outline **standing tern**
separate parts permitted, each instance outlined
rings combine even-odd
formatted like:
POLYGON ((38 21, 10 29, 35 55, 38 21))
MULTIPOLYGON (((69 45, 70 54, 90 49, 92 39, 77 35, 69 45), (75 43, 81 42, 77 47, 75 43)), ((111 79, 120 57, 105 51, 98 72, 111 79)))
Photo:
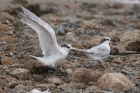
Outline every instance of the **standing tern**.
POLYGON ((31 56, 31 57, 35 58, 41 63, 46 66, 48 66, 55 67, 58 62, 62 61, 68 56, 70 48, 71 48, 71 45, 69 44, 64 44, 61 46, 59 46, 57 42, 56 37, 54 30, 50 27, 50 25, 42 20, 33 13, 27 9, 22 6, 21 5, 21 10, 23 11, 19 12, 21 11, 17 11, 17 13, 22 20, 29 26, 34 30, 37 32, 41 48, 42 52, 42 54, 45 56, 41 57, 31 56))
POLYGON ((89 59, 93 61, 96 61, 100 64, 98 65, 104 66, 100 63, 102 63, 102 59, 108 56, 110 52, 110 45, 109 44, 111 39, 108 37, 103 37, 100 42, 100 45, 93 47, 90 49, 84 50, 86 49, 77 49, 73 47, 72 46, 71 50, 76 51, 78 51, 84 53, 89 59))

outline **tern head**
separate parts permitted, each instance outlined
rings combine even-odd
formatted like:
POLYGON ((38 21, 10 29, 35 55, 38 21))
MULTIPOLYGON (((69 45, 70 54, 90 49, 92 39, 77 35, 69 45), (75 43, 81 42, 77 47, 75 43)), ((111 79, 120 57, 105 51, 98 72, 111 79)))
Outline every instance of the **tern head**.
POLYGON ((109 37, 103 37, 100 42, 100 44, 105 43, 110 43, 110 39, 111 40, 109 37))
POLYGON ((71 45, 66 43, 67 44, 63 44, 61 47, 66 49, 69 50, 73 47, 71 45))

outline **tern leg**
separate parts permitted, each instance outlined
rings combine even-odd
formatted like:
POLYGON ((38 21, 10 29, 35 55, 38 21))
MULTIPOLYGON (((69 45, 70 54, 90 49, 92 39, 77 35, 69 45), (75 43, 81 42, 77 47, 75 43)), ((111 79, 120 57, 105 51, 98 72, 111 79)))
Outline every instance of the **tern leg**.
POLYGON ((98 64, 102 67, 105 68, 105 66, 101 64, 102 62, 102 60, 101 60, 99 62, 98 60, 98 64))
POLYGON ((55 71, 61 74, 67 75, 66 74, 66 72, 62 69, 58 67, 60 66, 56 65, 55 67, 55 71))

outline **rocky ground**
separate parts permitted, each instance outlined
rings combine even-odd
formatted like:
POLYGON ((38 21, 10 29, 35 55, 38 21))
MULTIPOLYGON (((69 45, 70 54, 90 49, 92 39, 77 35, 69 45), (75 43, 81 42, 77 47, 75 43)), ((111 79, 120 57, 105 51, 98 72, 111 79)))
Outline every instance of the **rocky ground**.
POLYGON ((1 0, 0 3, 1 10, 0 15, 0 66, 0 93, 26 93, 30 92, 34 88, 44 91, 49 88, 52 93, 140 93, 140 40, 140 5, 138 4, 132 5, 109 2, 102 2, 101 0, 96 2, 92 0, 87 0, 86 2, 83 0, 72 1, 66 0, 60 2, 48 0, 49 1, 40 0, 37 2, 38 0, 29 0, 28 2, 25 0, 1 0), (69 56, 64 61, 59 63, 58 66, 63 72, 56 71, 49 67, 45 67, 38 63, 39 62, 28 55, 42 56, 36 32, 22 22, 17 15, 15 11, 20 9, 20 4, 27 8, 37 15, 42 19, 51 25, 51 27, 55 30, 57 37, 58 42, 60 45, 64 43, 70 43, 74 47, 87 49, 99 44, 100 39, 104 36, 108 36, 113 40, 110 44, 111 48, 111 52, 109 57, 105 59, 103 64, 107 67, 105 68, 100 67, 97 62, 92 62, 82 54, 76 53, 71 51, 69 56))

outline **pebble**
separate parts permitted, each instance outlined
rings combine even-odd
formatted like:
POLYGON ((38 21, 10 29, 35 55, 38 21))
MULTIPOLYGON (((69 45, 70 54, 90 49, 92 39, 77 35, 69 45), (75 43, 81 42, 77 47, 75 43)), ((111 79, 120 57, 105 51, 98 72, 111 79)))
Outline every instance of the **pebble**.
POLYGON ((86 34, 86 31, 81 29, 80 29, 74 33, 77 35, 86 34))
POLYGON ((97 90, 99 89, 95 86, 90 86, 86 88, 87 91, 92 92, 97 90))
POLYGON ((72 69, 68 68, 67 70, 66 68, 66 72, 68 76, 71 76, 73 72, 72 69))
POLYGON ((8 87, 13 88, 15 88, 18 84, 18 82, 14 81, 13 82, 9 82, 8 87))
POLYGON ((15 19, 15 18, 7 12, 0 12, 0 16, 1 14, 0 19, 0 20, 5 19, 9 19, 7 20, 14 21, 15 19))
POLYGON ((130 87, 129 89, 124 92, 128 93, 140 93, 140 89, 136 87, 130 87))
POLYGON ((44 13, 57 13, 57 8, 51 5, 44 3, 43 4, 39 4, 40 11, 44 13))
POLYGON ((140 6, 138 4, 134 4, 132 8, 132 10, 139 12, 140 12, 140 6))
POLYGON ((75 28, 75 29, 80 27, 81 26, 74 22, 68 22, 68 26, 71 28, 75 28))
POLYGON ((81 25, 82 30, 83 29, 87 29, 85 30, 89 29, 93 29, 97 24, 94 23, 94 21, 84 21, 81 25))
POLYGON ((137 13, 137 18, 140 18, 140 12, 138 15, 137 13))
POLYGON ((67 92, 65 91, 70 92, 72 91, 72 90, 71 86, 68 84, 64 84, 59 87, 59 88, 64 91, 67 92))
POLYGON ((66 34, 64 28, 64 26, 62 24, 58 29, 58 34, 61 35, 65 35, 66 34))
POLYGON ((6 78, 5 78, 7 82, 11 82, 16 80, 16 78, 12 77, 8 77, 6 78))
POLYGON ((139 87, 140 87, 140 82, 136 82, 135 85, 139 87))
POLYGON ((99 31, 97 30, 91 30, 87 33, 92 36, 95 35, 99 34, 99 31))
POLYGON ((35 88, 40 88, 44 90, 44 89, 53 88, 55 87, 55 84, 51 83, 46 83, 42 84, 38 84, 34 85, 37 87, 35 88))
POLYGON ((130 75, 132 73, 126 70, 121 70, 121 73, 126 75, 130 75))
POLYGON ((72 82, 70 82, 70 86, 75 89, 84 89, 85 87, 86 86, 82 83, 72 82))
POLYGON ((111 21, 113 20, 107 19, 104 20, 100 23, 105 26, 115 26, 115 24, 111 21))
POLYGON ((57 84, 57 85, 62 83, 62 82, 59 78, 53 77, 51 77, 46 80, 50 83, 52 83, 57 84))

